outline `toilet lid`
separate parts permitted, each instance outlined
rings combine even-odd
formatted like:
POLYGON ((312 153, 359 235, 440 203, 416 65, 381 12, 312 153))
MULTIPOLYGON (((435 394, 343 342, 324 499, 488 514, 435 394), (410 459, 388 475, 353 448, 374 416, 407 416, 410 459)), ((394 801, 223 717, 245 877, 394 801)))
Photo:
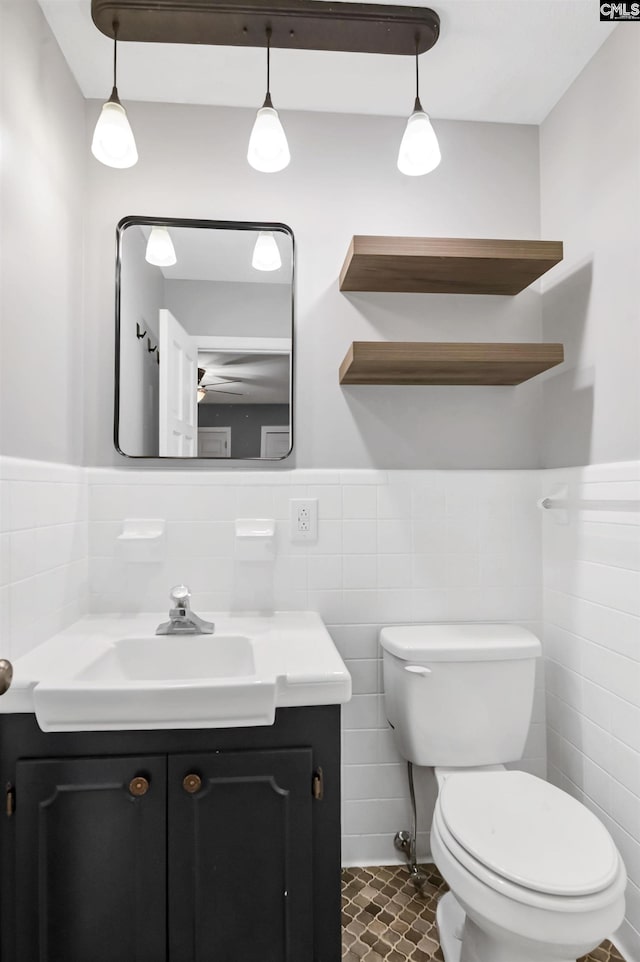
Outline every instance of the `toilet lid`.
POLYGON ((443 784, 439 801, 441 815, 450 833, 465 850, 497 875, 529 889, 543 893, 574 896, 596 893, 603 890, 615 880, 619 865, 619 856, 610 835, 598 819, 584 806, 563 791, 532 775, 514 771, 457 773, 448 777, 443 784))

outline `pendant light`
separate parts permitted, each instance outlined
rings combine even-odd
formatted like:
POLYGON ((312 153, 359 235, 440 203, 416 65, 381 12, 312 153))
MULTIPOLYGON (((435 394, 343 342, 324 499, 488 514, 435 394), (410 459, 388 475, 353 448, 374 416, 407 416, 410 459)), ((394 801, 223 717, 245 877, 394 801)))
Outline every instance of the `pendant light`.
POLYGON ((145 260, 151 264, 160 267, 167 267, 176 264, 177 260, 173 243, 171 237, 167 228, 163 226, 155 226, 151 231, 147 243, 145 256, 145 260))
POLYGON ((125 109, 120 102, 117 89, 117 43, 118 21, 113 22, 114 43, 113 70, 113 87, 110 98, 103 106, 94 131, 91 149, 92 153, 102 163, 113 168, 127 168, 136 164, 138 155, 134 137, 125 109))
POLYGON ((287 167, 290 161, 290 154, 286 136, 277 112, 273 106, 270 93, 270 44, 272 32, 271 27, 266 27, 267 45, 267 91, 264 104, 258 111, 250 137, 247 156, 249 164, 255 169, 262 172, 277 172, 287 167))
POLYGON ((262 271, 274 271, 280 269, 282 265, 282 261, 276 240, 273 232, 267 232, 261 231, 258 235, 254 249, 252 259, 252 267, 257 270, 262 271))
POLYGON ((419 81, 418 38, 416 36, 416 97, 413 112, 408 119, 404 134, 400 146, 397 165, 402 174, 413 176, 419 176, 429 173, 437 167, 441 160, 441 155, 437 138, 428 116, 422 107, 419 96, 419 81))

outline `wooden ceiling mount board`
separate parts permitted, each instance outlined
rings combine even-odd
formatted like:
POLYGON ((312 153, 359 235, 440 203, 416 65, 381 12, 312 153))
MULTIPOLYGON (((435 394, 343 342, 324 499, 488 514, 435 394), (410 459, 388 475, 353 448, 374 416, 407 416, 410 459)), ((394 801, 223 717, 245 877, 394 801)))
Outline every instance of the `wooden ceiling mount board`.
POLYGON ((462 386, 517 385, 564 361, 563 344, 535 343, 390 342, 379 341, 375 342, 353 342, 340 367, 340 383, 344 385, 454 385, 462 386))
POLYGON ((429 8, 315 0, 255 0, 248 2, 226 0, 92 0, 91 10, 94 23, 106 36, 113 38, 113 22, 118 22, 118 40, 128 41, 264 47, 266 26, 272 27, 271 47, 403 55, 415 56, 417 37, 419 54, 429 50, 437 41, 440 28, 439 15, 429 8))
POLYGON ((563 259, 563 242, 549 241, 373 236, 353 236, 340 276, 340 289, 344 292, 392 292, 514 295, 519 293, 563 259))

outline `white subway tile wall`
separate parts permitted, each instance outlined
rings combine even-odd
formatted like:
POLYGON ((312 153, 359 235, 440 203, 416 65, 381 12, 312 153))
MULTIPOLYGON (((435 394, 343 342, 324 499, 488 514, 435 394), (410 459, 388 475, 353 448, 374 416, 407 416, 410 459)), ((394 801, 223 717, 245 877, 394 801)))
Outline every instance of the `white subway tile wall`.
MULTIPOLYGON (((15 658, 87 612, 165 610, 169 586, 183 580, 192 586, 195 608, 313 608, 321 612, 352 674, 354 696, 343 712, 343 857, 346 865, 396 860, 392 842, 395 830, 409 826, 405 765, 397 755, 385 721, 377 635, 381 625, 397 622, 492 620, 523 623, 540 635, 545 614, 546 724, 543 673, 539 673, 532 726, 522 767, 544 777, 546 730, 551 779, 586 802, 612 830, 629 870, 628 916, 619 939, 631 959, 640 945, 640 606, 639 464, 547 471, 321 471, 205 473, 78 468, 3 458, 0 464, 0 654, 15 658), (141 564, 127 562, 117 537, 124 518, 166 518, 167 532, 164 561, 141 564), (272 564, 235 560, 234 519, 239 516, 271 516, 277 520, 277 554, 272 564), (318 498, 320 527, 317 543, 301 544, 289 540, 289 499, 318 498), (568 483, 571 505, 568 525, 557 524, 560 512, 539 512, 535 501, 568 483), (544 613, 541 581, 544 570, 544 613)), ((418 772, 420 851, 428 851, 428 826, 436 790, 427 771, 418 772)))
POLYGON ((87 473, 84 468, 0 457, 0 657, 16 658, 78 619, 88 612, 87 473))
POLYGON ((545 511, 543 524, 544 620, 544 644, 546 667, 549 779, 590 807, 610 830, 624 859, 629 876, 626 919, 616 941, 628 959, 640 959, 640 464, 634 463, 542 472, 543 495, 552 497, 561 484, 568 485, 569 512, 545 511))
MULTIPOLYGON (((183 580, 191 586, 195 610, 239 608, 312 608, 321 613, 353 677, 353 700, 343 708, 343 860, 346 865, 398 861, 392 838, 398 829, 410 827, 406 767, 395 750, 385 719, 378 634, 381 625, 402 622, 488 620, 519 622, 541 634, 541 521, 538 507, 539 473, 531 471, 294 471, 280 474, 253 472, 224 473, 150 472, 93 469, 89 471, 90 608, 94 612, 164 610, 170 586, 183 580), (166 559, 160 563, 140 565, 126 562, 117 539, 123 518, 159 517, 167 520, 166 559), (235 560, 233 519, 241 516, 275 517, 277 524, 276 559, 268 564, 235 560), (319 536, 315 543, 291 543, 289 535, 289 498, 318 498, 319 536)), ((540 676, 531 731, 522 767, 545 776, 544 695, 540 676)), ((419 772, 420 850, 426 856, 435 789, 428 772, 419 772)))

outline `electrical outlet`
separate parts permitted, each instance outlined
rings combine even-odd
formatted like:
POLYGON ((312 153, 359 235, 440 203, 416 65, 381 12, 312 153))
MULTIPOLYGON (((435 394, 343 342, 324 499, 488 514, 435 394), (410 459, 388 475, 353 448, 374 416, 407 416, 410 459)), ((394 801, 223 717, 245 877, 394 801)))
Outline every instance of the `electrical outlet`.
POLYGON ((318 520, 317 499, 290 499, 290 513, 291 541, 298 542, 317 541, 318 525, 318 520))

